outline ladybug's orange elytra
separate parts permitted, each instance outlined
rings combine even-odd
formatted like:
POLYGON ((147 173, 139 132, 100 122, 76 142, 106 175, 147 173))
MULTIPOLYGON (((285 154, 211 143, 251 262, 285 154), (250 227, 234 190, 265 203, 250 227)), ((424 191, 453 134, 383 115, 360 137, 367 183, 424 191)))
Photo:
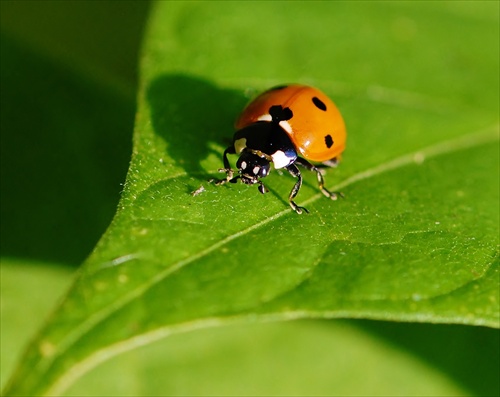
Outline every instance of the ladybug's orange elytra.
POLYGON ((316 162, 323 162, 339 157, 345 148, 346 138, 346 131, 343 119, 335 104, 322 92, 315 88, 303 85, 294 84, 274 88, 263 93, 253 100, 244 110, 236 121, 235 126, 237 130, 241 129, 260 120, 270 119, 269 114, 269 108, 274 105, 280 105, 284 108, 290 108, 294 116, 286 122, 291 126, 291 131, 287 131, 295 147, 302 157, 308 160, 316 162))

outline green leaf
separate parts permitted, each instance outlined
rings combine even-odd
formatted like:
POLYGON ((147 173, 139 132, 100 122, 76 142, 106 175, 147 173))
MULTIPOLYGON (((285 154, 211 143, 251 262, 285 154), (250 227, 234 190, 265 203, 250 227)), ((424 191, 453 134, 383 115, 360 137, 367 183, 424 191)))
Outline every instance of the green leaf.
POLYGON ((11 381, 7 394, 59 394, 93 367, 115 355, 178 333, 227 324, 302 318, 360 318, 499 326, 498 259, 499 210, 498 139, 498 3, 435 3, 160 2, 152 13, 143 52, 139 105, 135 128, 133 158, 117 215, 54 316, 27 353, 11 381), (311 210, 308 216, 293 214, 285 200, 294 180, 275 171, 266 183, 272 193, 262 195, 242 184, 218 188, 205 182, 221 165, 220 155, 232 130, 232 121, 251 95, 274 84, 293 81, 314 84, 331 96, 344 114, 349 133, 348 148, 339 169, 326 172, 327 187, 344 191, 347 199, 332 203, 317 192, 313 175, 309 175, 296 201, 311 210), (194 198, 189 193, 203 184, 205 191, 194 198))

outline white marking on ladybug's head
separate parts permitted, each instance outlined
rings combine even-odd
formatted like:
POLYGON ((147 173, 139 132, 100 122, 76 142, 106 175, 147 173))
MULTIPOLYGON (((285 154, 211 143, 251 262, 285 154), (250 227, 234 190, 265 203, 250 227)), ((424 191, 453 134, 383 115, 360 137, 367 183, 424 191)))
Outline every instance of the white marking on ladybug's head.
POLYGON ((240 169, 244 169, 242 170, 246 169, 247 165, 248 164, 244 161, 242 162, 240 167, 242 168, 240 169))
POLYGON ((282 151, 278 151, 271 155, 272 159, 275 169, 278 169, 283 168, 289 165, 290 165, 293 160, 289 157, 282 151))
POLYGON ((291 134, 292 132, 292 128, 288 121, 283 120, 279 122, 279 124, 287 133, 291 134))
POLYGON ((257 120, 260 121, 272 121, 272 116, 269 114, 265 114, 260 116, 259 116, 257 120))
POLYGON ((258 175, 260 171, 260 167, 259 166, 255 166, 252 171, 253 171, 253 173, 254 175, 258 175))
POLYGON ((240 153, 247 147, 246 144, 247 141, 246 138, 240 138, 234 142, 234 146, 236 153, 240 153))

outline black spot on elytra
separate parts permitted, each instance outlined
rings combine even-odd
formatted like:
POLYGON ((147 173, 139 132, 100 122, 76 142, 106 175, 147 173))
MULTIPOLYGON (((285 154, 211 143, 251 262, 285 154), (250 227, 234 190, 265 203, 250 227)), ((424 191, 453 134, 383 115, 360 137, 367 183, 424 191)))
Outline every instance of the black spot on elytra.
POLYGON ((291 109, 287 107, 285 108, 284 108, 280 105, 275 105, 270 107, 269 112, 274 122, 275 122, 285 121, 290 119, 293 117, 293 113, 291 109))
POLYGON ((333 139, 332 139, 331 135, 326 135, 325 138, 325 142, 327 147, 330 148, 331 148, 334 143, 333 139))
POLYGON ((312 101, 317 108, 323 111, 326 111, 327 109, 327 108, 324 102, 323 102, 318 98, 313 96, 312 101))

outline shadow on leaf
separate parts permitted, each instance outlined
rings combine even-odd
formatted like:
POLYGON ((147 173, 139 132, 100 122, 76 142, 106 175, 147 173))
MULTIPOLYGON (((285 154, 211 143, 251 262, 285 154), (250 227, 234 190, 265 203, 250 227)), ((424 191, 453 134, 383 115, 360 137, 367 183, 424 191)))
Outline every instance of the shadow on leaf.
POLYGON ((210 142, 225 147, 230 143, 234 129, 233 122, 248 100, 238 91, 219 88, 208 82, 199 78, 183 75, 162 75, 152 82, 147 91, 147 99, 151 108, 154 131, 166 141, 168 153, 190 176, 201 179, 206 179, 205 172, 200 165, 200 161, 206 158, 213 150, 210 146, 210 142))

